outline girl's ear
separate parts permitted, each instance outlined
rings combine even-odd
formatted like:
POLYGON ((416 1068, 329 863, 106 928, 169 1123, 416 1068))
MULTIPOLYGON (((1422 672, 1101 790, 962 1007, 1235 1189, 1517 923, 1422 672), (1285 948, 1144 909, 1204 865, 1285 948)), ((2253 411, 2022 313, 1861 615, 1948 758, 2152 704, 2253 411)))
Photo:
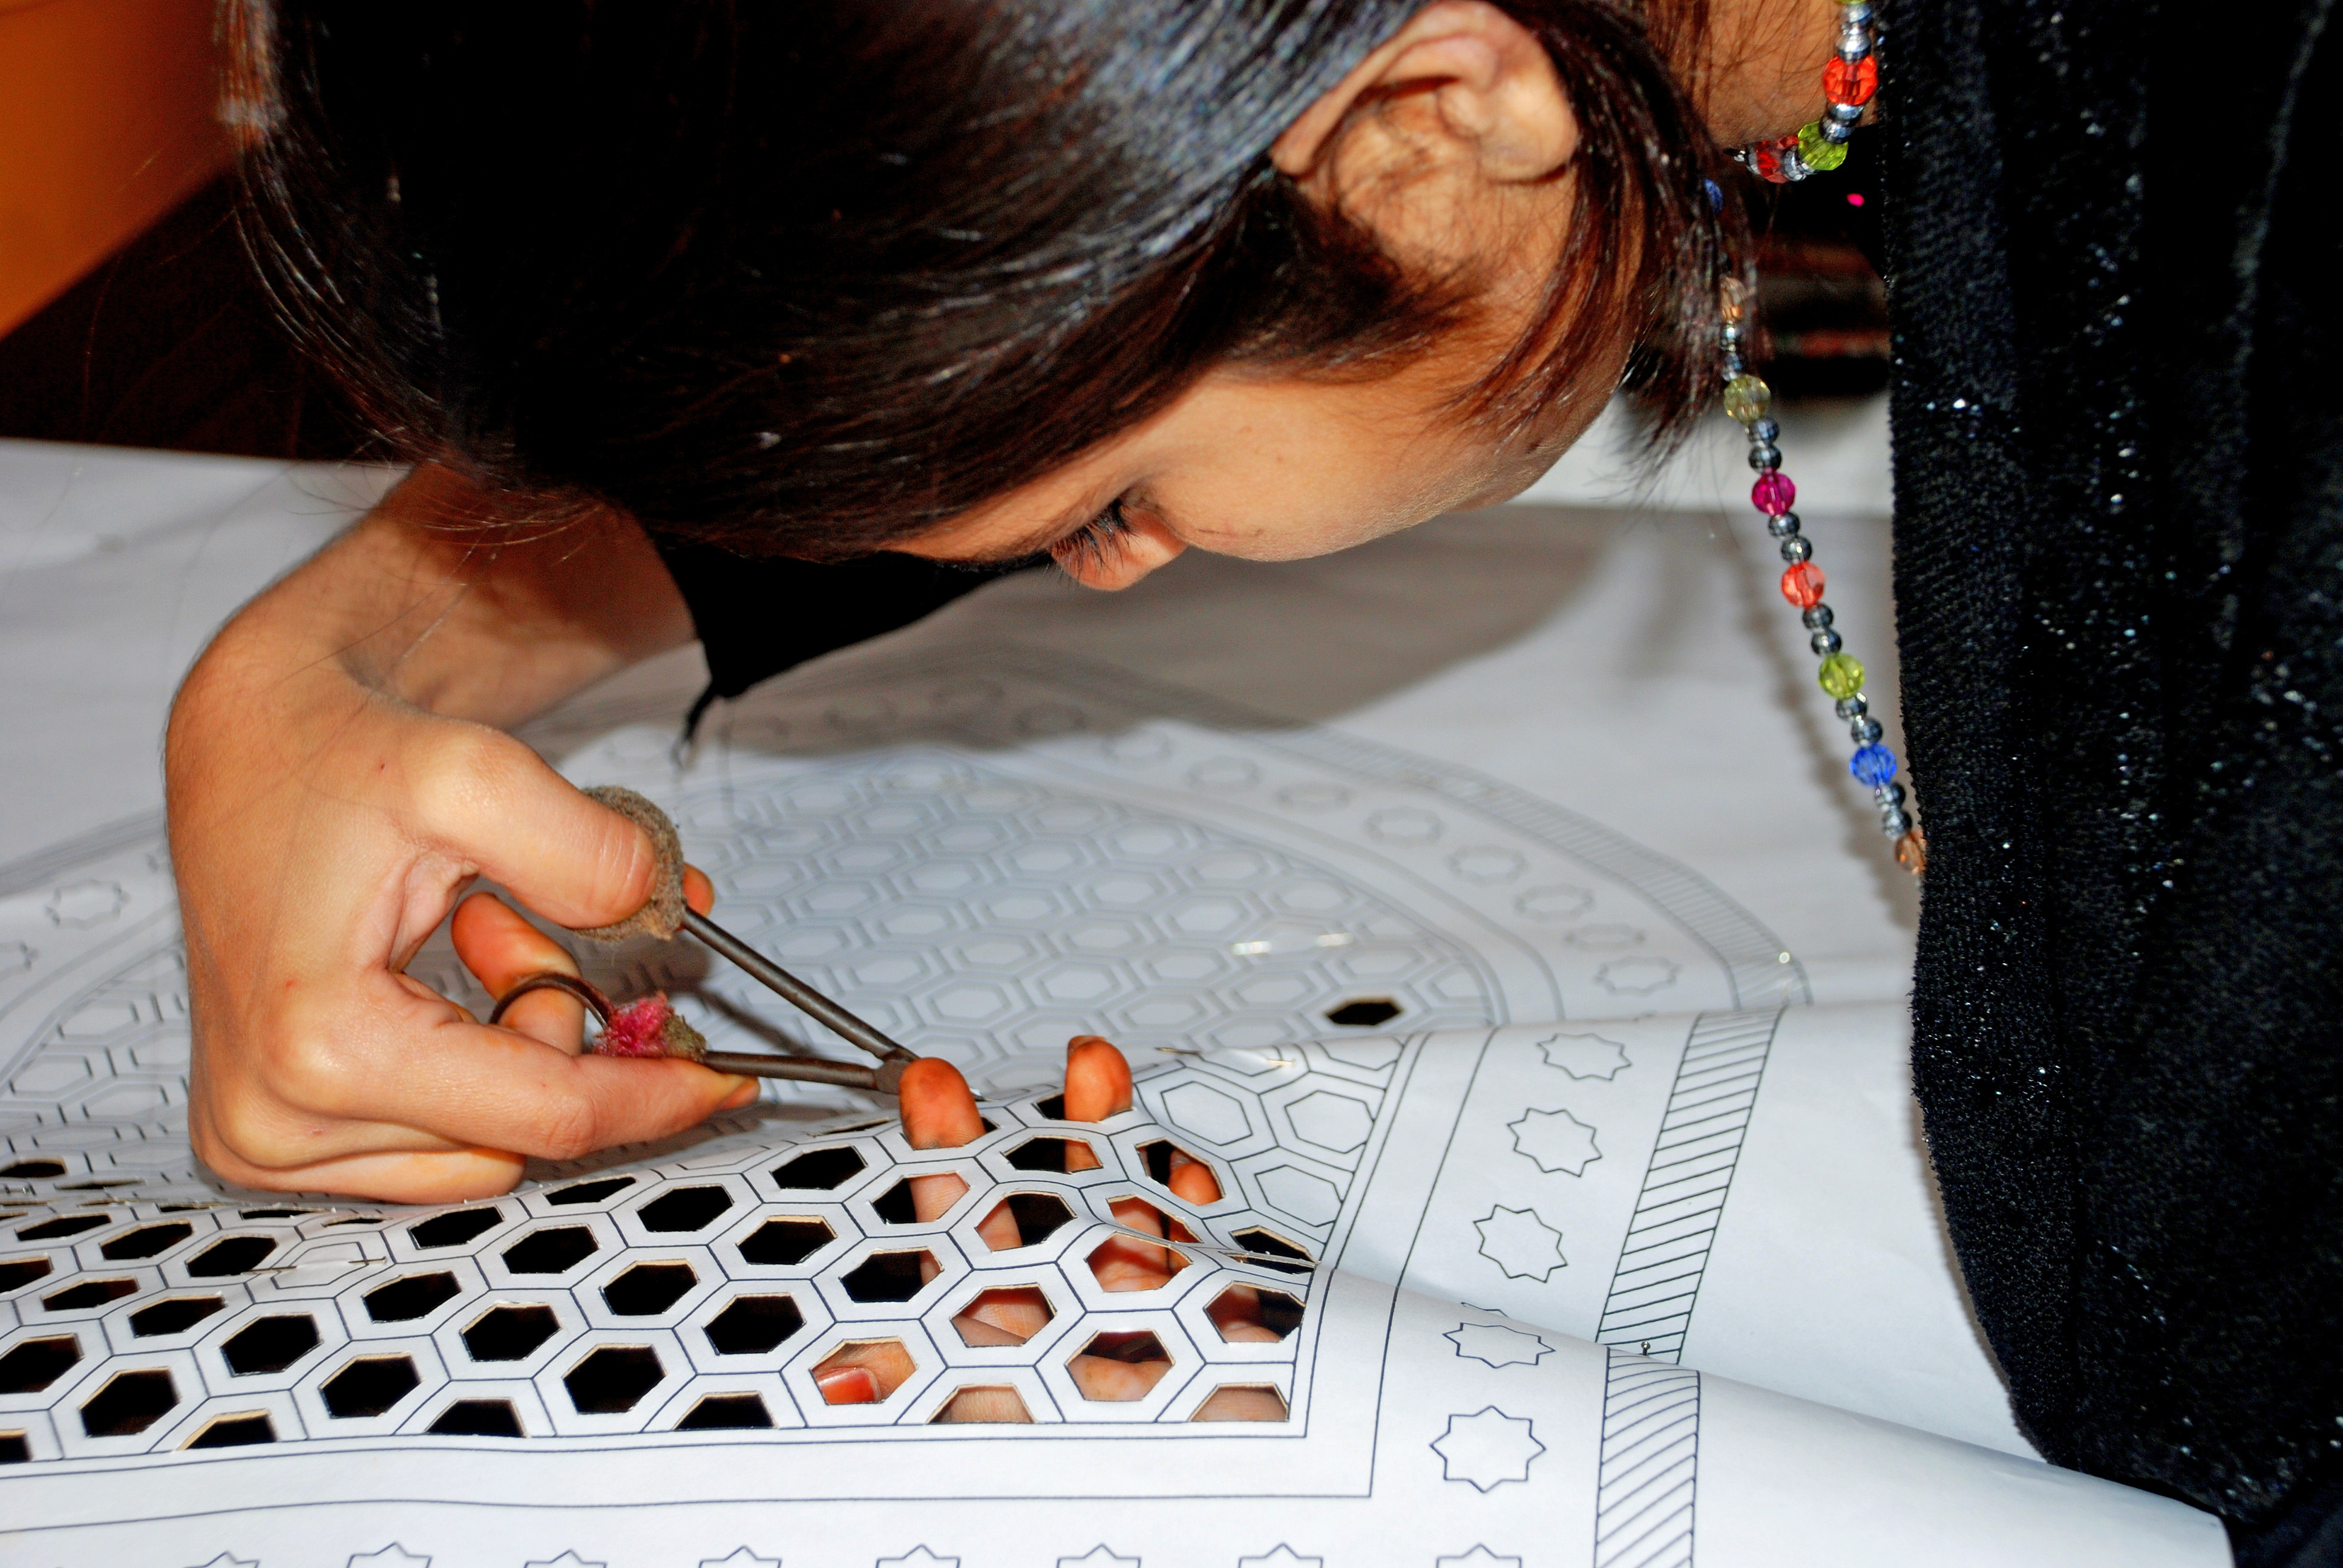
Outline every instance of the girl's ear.
POLYGON ((1279 170, 1346 209, 1358 205, 1361 180, 1392 173, 1433 174, 1490 185, 1516 185, 1544 180, 1566 166, 1576 151, 1579 127, 1544 45, 1514 18, 1484 0, 1435 0, 1304 112, 1273 144, 1271 156, 1279 170))

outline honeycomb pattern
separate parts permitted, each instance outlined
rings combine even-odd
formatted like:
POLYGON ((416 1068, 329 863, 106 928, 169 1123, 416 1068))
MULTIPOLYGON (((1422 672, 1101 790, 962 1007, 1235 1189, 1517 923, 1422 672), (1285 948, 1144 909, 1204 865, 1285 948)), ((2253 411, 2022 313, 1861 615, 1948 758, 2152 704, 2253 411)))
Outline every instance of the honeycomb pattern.
POLYGON ((1138 1109, 1103 1124, 1065 1124, 1054 1094, 986 1106, 992 1131, 965 1149, 915 1152, 890 1125, 688 1158, 443 1211, 377 1211, 132 1201, 62 1191, 0 1212, 0 1433, 25 1462, 317 1439, 561 1439, 745 1429, 802 1442, 831 1428, 954 1420, 1187 1423, 1222 1419, 1247 1390, 1253 1409, 1304 1412, 1312 1274, 1372 1133, 1402 1047, 1384 1038, 1193 1058, 1141 1078, 1138 1109), (1170 1277, 1152 1290, 1111 1290, 1103 1256, 1123 1243, 1138 1204, 1163 1221, 1170 1277), (917 1221, 908 1203, 908 1178, 950 1171, 970 1191, 938 1221, 917 1221), (1203 1209, 1183 1203, 1165 1186, 1174 1149, 1212 1167, 1225 1195, 1203 1209), (971 1307, 1007 1302, 1031 1308, 1030 1332, 972 1330, 971 1307), (1069 1365, 1078 1355, 1121 1366, 1109 1392, 1086 1393, 1069 1365), (979 1226, 1003 1205, 1020 1221, 1016 1244, 994 1246, 979 1226), (1065 1151, 1078 1142, 1100 1166, 1068 1173, 1065 1151))

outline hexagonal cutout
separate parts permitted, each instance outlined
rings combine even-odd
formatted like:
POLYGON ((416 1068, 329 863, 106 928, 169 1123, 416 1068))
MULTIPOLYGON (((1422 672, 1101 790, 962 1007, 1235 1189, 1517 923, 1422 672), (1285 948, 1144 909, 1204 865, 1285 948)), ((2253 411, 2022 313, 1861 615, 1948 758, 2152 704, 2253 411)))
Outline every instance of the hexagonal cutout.
POLYGON ((699 1400, 677 1425, 677 1431, 770 1429, 775 1424, 761 1397, 755 1392, 711 1394, 699 1400))
POLYGON ((436 1271, 402 1277, 368 1291, 362 1299, 369 1317, 377 1322, 409 1322, 427 1316, 460 1293, 460 1286, 452 1272, 436 1271))
POLYGON ((835 1231, 824 1221, 809 1218, 781 1218, 768 1221, 737 1244, 743 1260, 753 1265, 787 1267, 798 1265, 836 1239, 835 1231))
MULTIPOLYGON (((893 1185, 884 1193, 872 1201, 872 1207, 881 1222, 892 1225, 905 1225, 920 1222, 916 1209, 912 1178, 905 1178, 893 1185)), ((935 1218, 940 1221, 949 1217, 952 1210, 949 1208, 935 1218)), ((960 1199, 954 1198, 952 1207, 956 1208, 960 1199)))
POLYGON ((0 1357, 0 1394, 17 1394, 41 1392, 81 1360, 81 1352, 77 1339, 70 1335, 24 1341, 0 1357))
POLYGON ((460 1334, 469 1357, 477 1362, 525 1361, 559 1330, 558 1319, 552 1308, 540 1304, 504 1304, 491 1309, 465 1328, 460 1334))
POLYGON ((964 1343, 972 1347, 998 1347, 1025 1343, 1051 1322, 1056 1315, 1046 1296, 1038 1287, 1029 1285, 987 1289, 970 1300, 951 1322, 964 1343))
POLYGON ((862 1153, 848 1146, 814 1151, 795 1157, 772 1170, 769 1176, 777 1188, 784 1191, 836 1190, 867 1168, 862 1153))
POLYGON ((473 1399, 455 1401, 440 1412, 427 1429, 432 1434, 519 1438, 526 1435, 512 1402, 503 1400, 473 1399))
POLYGON ((1206 1309, 1207 1315, 1228 1342, 1275 1342, 1285 1339, 1300 1323, 1303 1315, 1302 1302, 1285 1292, 1246 1284, 1229 1285, 1206 1309))
POLYGON ((47 1179, 64 1175, 65 1169, 62 1162, 50 1160, 30 1160, 17 1161, 0 1169, 0 1178, 47 1179))
POLYGON ((184 1222, 166 1222, 140 1227, 107 1241, 99 1248, 101 1255, 111 1261, 138 1261, 151 1258, 185 1241, 193 1234, 193 1226, 184 1222))
POLYGON ((181 1333, 224 1309, 224 1301, 218 1297, 184 1297, 165 1299, 134 1312, 128 1320, 133 1334, 140 1337, 159 1337, 181 1333))
POLYGON ((1163 1138, 1140 1144, 1136 1151, 1142 1160, 1149 1180, 1190 1201, 1203 1205, 1217 1201, 1222 1194, 1221 1184, 1210 1163, 1185 1148, 1163 1138), (1183 1171, 1179 1187, 1173 1184, 1174 1171, 1183 1171), (1192 1191, 1182 1191, 1192 1183, 1195 1183, 1192 1191))
POLYGON ((619 1413, 633 1408, 664 1378, 664 1369, 655 1351, 648 1346, 606 1345, 594 1349, 564 1375, 563 1382, 574 1407, 581 1414, 619 1413))
POLYGON ((82 1282, 43 1298, 42 1304, 48 1312, 58 1312, 85 1310, 101 1306, 136 1291, 136 1282, 127 1279, 110 1279, 82 1282))
POLYGON ((1171 1358, 1153 1332, 1109 1332, 1094 1335, 1068 1363, 1081 1397, 1091 1402, 1131 1402, 1144 1398, 1171 1369, 1171 1358))
POLYGON ((307 1214, 310 1211, 293 1208, 261 1208, 238 1211, 239 1218, 246 1220, 258 1220, 297 1218, 307 1214))
POLYGON ((1230 1384, 1215 1389, 1189 1419, 1192 1422, 1281 1422, 1289 1419, 1289 1410, 1282 1393, 1272 1384, 1230 1384))
POLYGON ((930 1424, 968 1423, 1029 1424, 1034 1421, 1018 1389, 1009 1385, 978 1385, 959 1389, 930 1419, 930 1424))
POLYGON ((167 1370, 145 1370, 116 1374, 80 1408, 80 1417, 85 1432, 93 1438, 133 1435, 146 1430, 178 1403, 175 1382, 167 1370))
POLYGON ((1326 1010, 1323 1015, 1330 1023, 1347 1028, 1370 1028, 1383 1025, 1400 1016, 1403 1009, 1389 997, 1369 997, 1350 1000, 1326 1010))
POLYGON ((0 1261, 0 1296, 19 1289, 50 1274, 53 1266, 46 1258, 27 1258, 0 1261))
POLYGON ((804 1325, 803 1315, 793 1299, 787 1295, 744 1295, 737 1297, 707 1323, 704 1332, 713 1350, 723 1355, 767 1355, 798 1333, 804 1325))
POLYGON ((551 1206, 578 1206, 597 1203, 636 1184, 636 1177, 626 1176, 585 1181, 546 1193, 545 1200, 551 1206))
MULTIPOLYGON (((1111 1292, 1158 1290, 1189 1264, 1189 1258, 1173 1247, 1151 1243, 1132 1235, 1115 1235, 1094 1246, 1085 1260, 1101 1288, 1111 1292)), ((1193 1241, 1193 1233, 1141 1199, 1117 1199, 1110 1205, 1118 1221, 1134 1230, 1166 1235, 1172 1241, 1193 1241)))
POLYGON ((337 1419, 354 1419, 380 1416, 389 1411, 418 1387, 421 1380, 412 1360, 406 1355, 363 1356, 348 1362, 324 1383, 318 1391, 330 1416, 337 1419))
POLYGON ((19 1431, 0 1431, 0 1464, 31 1462, 32 1450, 25 1432, 19 1431))
POLYGON ((1232 1239, 1247 1255, 1247 1261, 1255 1265, 1291 1274, 1305 1274, 1312 1271, 1313 1260, 1309 1252, 1293 1242, 1259 1227, 1252 1227, 1232 1232, 1232 1239))
POLYGON ((836 1405, 884 1402, 916 1371, 916 1363, 900 1340, 882 1339, 846 1342, 811 1369, 812 1378, 826 1404, 836 1405))
POLYGON ((732 1194, 721 1186, 696 1186, 669 1191, 642 1206, 638 1211, 639 1220, 646 1231, 657 1233, 689 1233, 702 1230, 735 1206, 732 1194))
POLYGON ((188 1449, 205 1449, 245 1446, 275 1442, 277 1439, 272 1419, 266 1411, 221 1416, 207 1423, 184 1446, 188 1449))
POLYGON ((277 1240, 256 1236, 232 1236, 214 1242, 186 1261, 186 1268, 190 1276, 200 1278, 227 1277, 254 1271, 278 1249, 277 1240))
POLYGON ((859 1303, 910 1302, 941 1271, 932 1253, 924 1250, 875 1252, 841 1278, 841 1284, 850 1299, 859 1303))
POLYGON ((533 1231, 505 1250, 501 1255, 505 1267, 514 1274, 554 1275, 565 1272, 598 1251, 598 1243, 589 1230, 582 1226, 558 1226, 533 1231))
POLYGON ((470 1242, 503 1222, 504 1217, 499 1208, 461 1210, 437 1215, 409 1227, 407 1233, 414 1245, 420 1250, 434 1250, 459 1246, 470 1242))
POLYGON ((1098 1169, 1099 1161, 1094 1149, 1085 1141, 1051 1136, 1030 1139, 1007 1153, 1007 1161, 1014 1168, 1026 1171, 1063 1173, 1071 1169, 1098 1169), (1090 1162, 1075 1168, 1068 1164, 1069 1151, 1079 1149, 1090 1162))
POLYGON ((55 1218, 25 1228, 16 1233, 15 1240, 25 1241, 57 1240, 81 1234, 109 1223, 110 1217, 104 1214, 76 1214, 55 1218))
POLYGON ((320 1340, 315 1321, 305 1313, 267 1316, 253 1321, 222 1343, 220 1352, 233 1373, 239 1375, 272 1374, 286 1370, 318 1346, 320 1340))
POLYGON ((633 1265, 603 1285, 600 1292, 612 1313, 622 1316, 655 1316, 669 1310, 691 1290, 697 1282, 696 1272, 683 1262, 652 1262, 633 1265))
POLYGON ((1063 1200, 1052 1194, 1016 1192, 1005 1196, 980 1224, 979 1232, 990 1249, 996 1251, 1040 1244, 1072 1220, 1071 1211, 1063 1200), (1014 1224, 1015 1241, 1008 1241, 1009 1230, 1001 1222, 1004 1210, 1014 1224))

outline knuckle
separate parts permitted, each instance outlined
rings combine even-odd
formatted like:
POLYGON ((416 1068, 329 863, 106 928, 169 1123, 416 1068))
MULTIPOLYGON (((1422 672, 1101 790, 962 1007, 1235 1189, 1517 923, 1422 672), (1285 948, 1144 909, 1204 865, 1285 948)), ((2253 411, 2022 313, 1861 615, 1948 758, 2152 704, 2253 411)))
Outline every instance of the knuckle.
POLYGON ((583 1095, 568 1095, 558 1098, 541 1110, 536 1147, 528 1151, 541 1159, 555 1161, 580 1158, 601 1148, 605 1141, 602 1118, 594 1103, 583 1095))
POLYGON ((435 839, 466 839, 474 824, 497 821, 514 791, 519 767, 514 750, 518 744, 497 732, 469 724, 437 725, 410 762, 408 787, 411 808, 421 828, 435 839))

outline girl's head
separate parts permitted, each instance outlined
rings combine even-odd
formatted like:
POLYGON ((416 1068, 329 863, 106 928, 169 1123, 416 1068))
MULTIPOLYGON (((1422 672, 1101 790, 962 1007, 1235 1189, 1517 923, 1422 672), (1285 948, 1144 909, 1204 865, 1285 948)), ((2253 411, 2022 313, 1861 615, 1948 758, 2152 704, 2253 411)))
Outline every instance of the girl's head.
POLYGON ((1317 553, 1519 489, 1579 433, 1629 367, 1668 429, 1703 393, 1704 328, 1735 214, 1711 206, 1715 149, 1667 68, 1684 45, 1607 0, 553 0, 476 6, 447 0, 247 0, 246 55, 272 132, 253 165, 256 246, 290 313, 407 456, 442 458, 517 509, 607 503, 658 528, 764 552, 827 559, 891 548, 973 561, 1051 551, 1076 575, 1112 586, 1192 543, 1266 559, 1317 553))

